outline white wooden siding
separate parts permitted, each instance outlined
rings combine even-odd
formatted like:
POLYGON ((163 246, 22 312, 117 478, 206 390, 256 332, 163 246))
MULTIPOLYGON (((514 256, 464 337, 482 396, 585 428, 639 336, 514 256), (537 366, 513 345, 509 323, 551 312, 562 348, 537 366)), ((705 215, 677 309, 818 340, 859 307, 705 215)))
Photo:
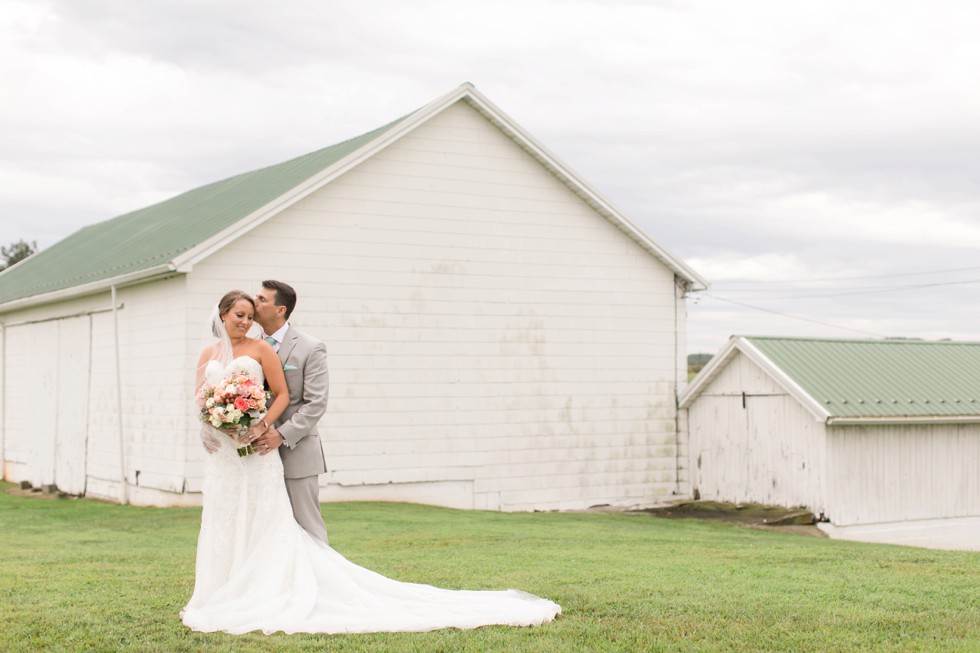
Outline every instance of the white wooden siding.
MULTIPOLYGON (((121 477, 119 448, 120 444, 113 316, 111 312, 92 315, 91 374, 90 401, 88 427, 87 470, 87 495, 113 500, 121 496, 119 481, 121 477)), ((104 301, 106 305, 110 305, 110 297, 106 295, 104 301)))
POLYGON ((980 515, 980 424, 949 425, 838 426, 828 428, 828 514, 835 525, 844 525, 980 515))
POLYGON ((86 474, 90 372, 91 316, 81 316, 58 321, 57 366, 57 390, 54 400, 57 407, 54 446, 54 482, 60 490, 77 495, 85 494, 86 474))
MULTIPOLYGON (((323 476, 324 496, 386 498, 505 510, 580 508, 596 504, 651 504, 670 498, 676 487, 675 383, 686 368, 675 334, 684 331, 683 302, 676 297, 673 274, 619 229, 609 223, 467 105, 459 103, 355 169, 196 266, 188 279, 188 330, 202 322, 219 295, 234 287, 255 291, 263 278, 280 278, 295 285, 301 297, 292 323, 328 343, 332 393, 323 431, 330 474, 323 476), (442 500, 434 501, 436 485, 446 488, 442 500)), ((198 445, 190 453, 195 461, 203 457, 198 445)))
MULTIPOLYGON (((5 394, 3 406, 5 473, 7 480, 56 485, 63 491, 113 499, 120 498, 119 424, 114 326, 109 292, 89 297, 25 310, 4 316, 5 330, 3 367, 5 394)), ((183 277, 178 277, 122 289, 118 292, 121 366, 123 407, 123 436, 127 449, 127 475, 133 500, 142 503, 175 503, 163 493, 183 492, 184 486, 189 412, 193 401, 185 379, 186 321, 183 300, 183 277)))
POLYGON ((713 381, 702 392, 688 410, 692 491, 696 489, 702 499, 736 502, 754 502, 792 507, 803 506, 818 514, 825 511, 825 500, 822 493, 824 461, 823 424, 819 423, 759 367, 741 353, 737 353, 713 381))
POLYGON ((189 431, 188 425, 193 409, 193 384, 186 383, 188 369, 185 365, 188 346, 185 308, 185 278, 179 276, 167 280, 121 289, 119 296, 125 307, 119 314, 123 417, 123 427, 127 449, 127 478, 133 494, 156 496, 156 491, 183 492, 185 480, 185 454, 189 431))
POLYGON ((264 277, 291 281, 301 293, 294 324, 328 343, 332 397, 323 429, 330 473, 322 478, 324 498, 391 499, 505 510, 580 508, 595 504, 647 505, 671 498, 678 490, 678 460, 685 450, 676 431, 675 387, 684 378, 684 299, 677 296, 672 273, 627 235, 605 220, 464 102, 435 117, 412 134, 201 263, 190 273, 119 290, 120 387, 116 369, 116 337, 109 292, 6 314, 1 362, 5 390, 2 419, 4 477, 112 499, 120 496, 120 421, 124 440, 129 499, 135 503, 182 504, 198 500, 204 456, 192 412, 194 369, 200 348, 210 340, 205 322, 220 295, 233 287, 255 292, 264 277))

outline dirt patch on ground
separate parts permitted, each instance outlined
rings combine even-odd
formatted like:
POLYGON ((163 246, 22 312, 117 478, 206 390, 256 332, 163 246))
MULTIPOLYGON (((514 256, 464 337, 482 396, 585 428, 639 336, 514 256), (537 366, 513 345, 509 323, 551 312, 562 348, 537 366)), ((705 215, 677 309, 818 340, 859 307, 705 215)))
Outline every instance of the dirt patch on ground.
MULTIPOLYGON (((686 500, 663 506, 627 511, 632 514, 644 514, 659 518, 696 519, 720 521, 757 529, 785 532, 817 537, 828 537, 825 533, 817 528, 815 515, 805 510, 750 503, 730 503, 707 501, 690 501, 686 500)), ((0 488, 10 494, 45 499, 74 499, 78 498, 59 491, 55 486, 31 487, 29 483, 15 484, 0 482, 0 488)), ((605 512, 622 512, 622 508, 614 508, 604 505, 591 507, 588 511, 605 512)))
POLYGON ((28 483, 22 483, 18 485, 3 483, 0 489, 4 489, 6 493, 18 496, 33 497, 45 499, 55 499, 76 498, 58 490, 55 486, 50 485, 39 487, 33 487, 28 483))
POLYGON ((706 501, 682 501, 670 505, 630 512, 642 513, 661 518, 683 518, 719 521, 741 525, 745 527, 819 537, 828 537, 816 527, 816 519, 813 514, 805 510, 750 503, 729 503, 706 501))

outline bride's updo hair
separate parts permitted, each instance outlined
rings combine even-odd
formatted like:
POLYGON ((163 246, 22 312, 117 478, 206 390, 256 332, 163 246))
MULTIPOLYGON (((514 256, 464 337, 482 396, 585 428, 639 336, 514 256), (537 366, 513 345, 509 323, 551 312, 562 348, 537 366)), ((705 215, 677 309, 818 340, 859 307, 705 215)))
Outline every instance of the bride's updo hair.
POLYGON ((218 316, 219 320, 211 326, 214 337, 220 337, 219 328, 224 317, 238 301, 245 300, 249 302, 255 311, 255 303, 253 298, 246 292, 239 290, 232 290, 225 294, 218 303, 217 308, 218 316))

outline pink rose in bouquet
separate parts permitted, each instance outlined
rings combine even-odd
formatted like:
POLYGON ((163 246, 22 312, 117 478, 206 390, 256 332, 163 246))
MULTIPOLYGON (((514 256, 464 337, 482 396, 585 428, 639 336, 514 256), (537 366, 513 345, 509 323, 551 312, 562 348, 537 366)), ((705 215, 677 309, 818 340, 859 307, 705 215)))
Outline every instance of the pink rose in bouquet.
POLYGON ((214 385, 204 384, 198 393, 197 398, 201 409, 200 417, 202 421, 220 429, 236 428, 242 430, 251 426, 253 422, 257 421, 266 410, 268 401, 271 397, 271 393, 265 390, 251 377, 241 374, 235 374, 214 385))

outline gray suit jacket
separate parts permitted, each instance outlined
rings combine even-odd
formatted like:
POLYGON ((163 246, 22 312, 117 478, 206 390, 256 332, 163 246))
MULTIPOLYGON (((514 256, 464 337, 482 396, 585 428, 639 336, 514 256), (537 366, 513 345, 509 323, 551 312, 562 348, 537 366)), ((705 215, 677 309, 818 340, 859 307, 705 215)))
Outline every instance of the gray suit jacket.
POLYGON ((327 407, 329 379, 325 344, 295 329, 291 324, 278 351, 283 367, 291 402, 275 425, 277 429, 285 439, 285 444, 279 448, 286 478, 300 478, 317 475, 327 471, 317 425, 327 407))

